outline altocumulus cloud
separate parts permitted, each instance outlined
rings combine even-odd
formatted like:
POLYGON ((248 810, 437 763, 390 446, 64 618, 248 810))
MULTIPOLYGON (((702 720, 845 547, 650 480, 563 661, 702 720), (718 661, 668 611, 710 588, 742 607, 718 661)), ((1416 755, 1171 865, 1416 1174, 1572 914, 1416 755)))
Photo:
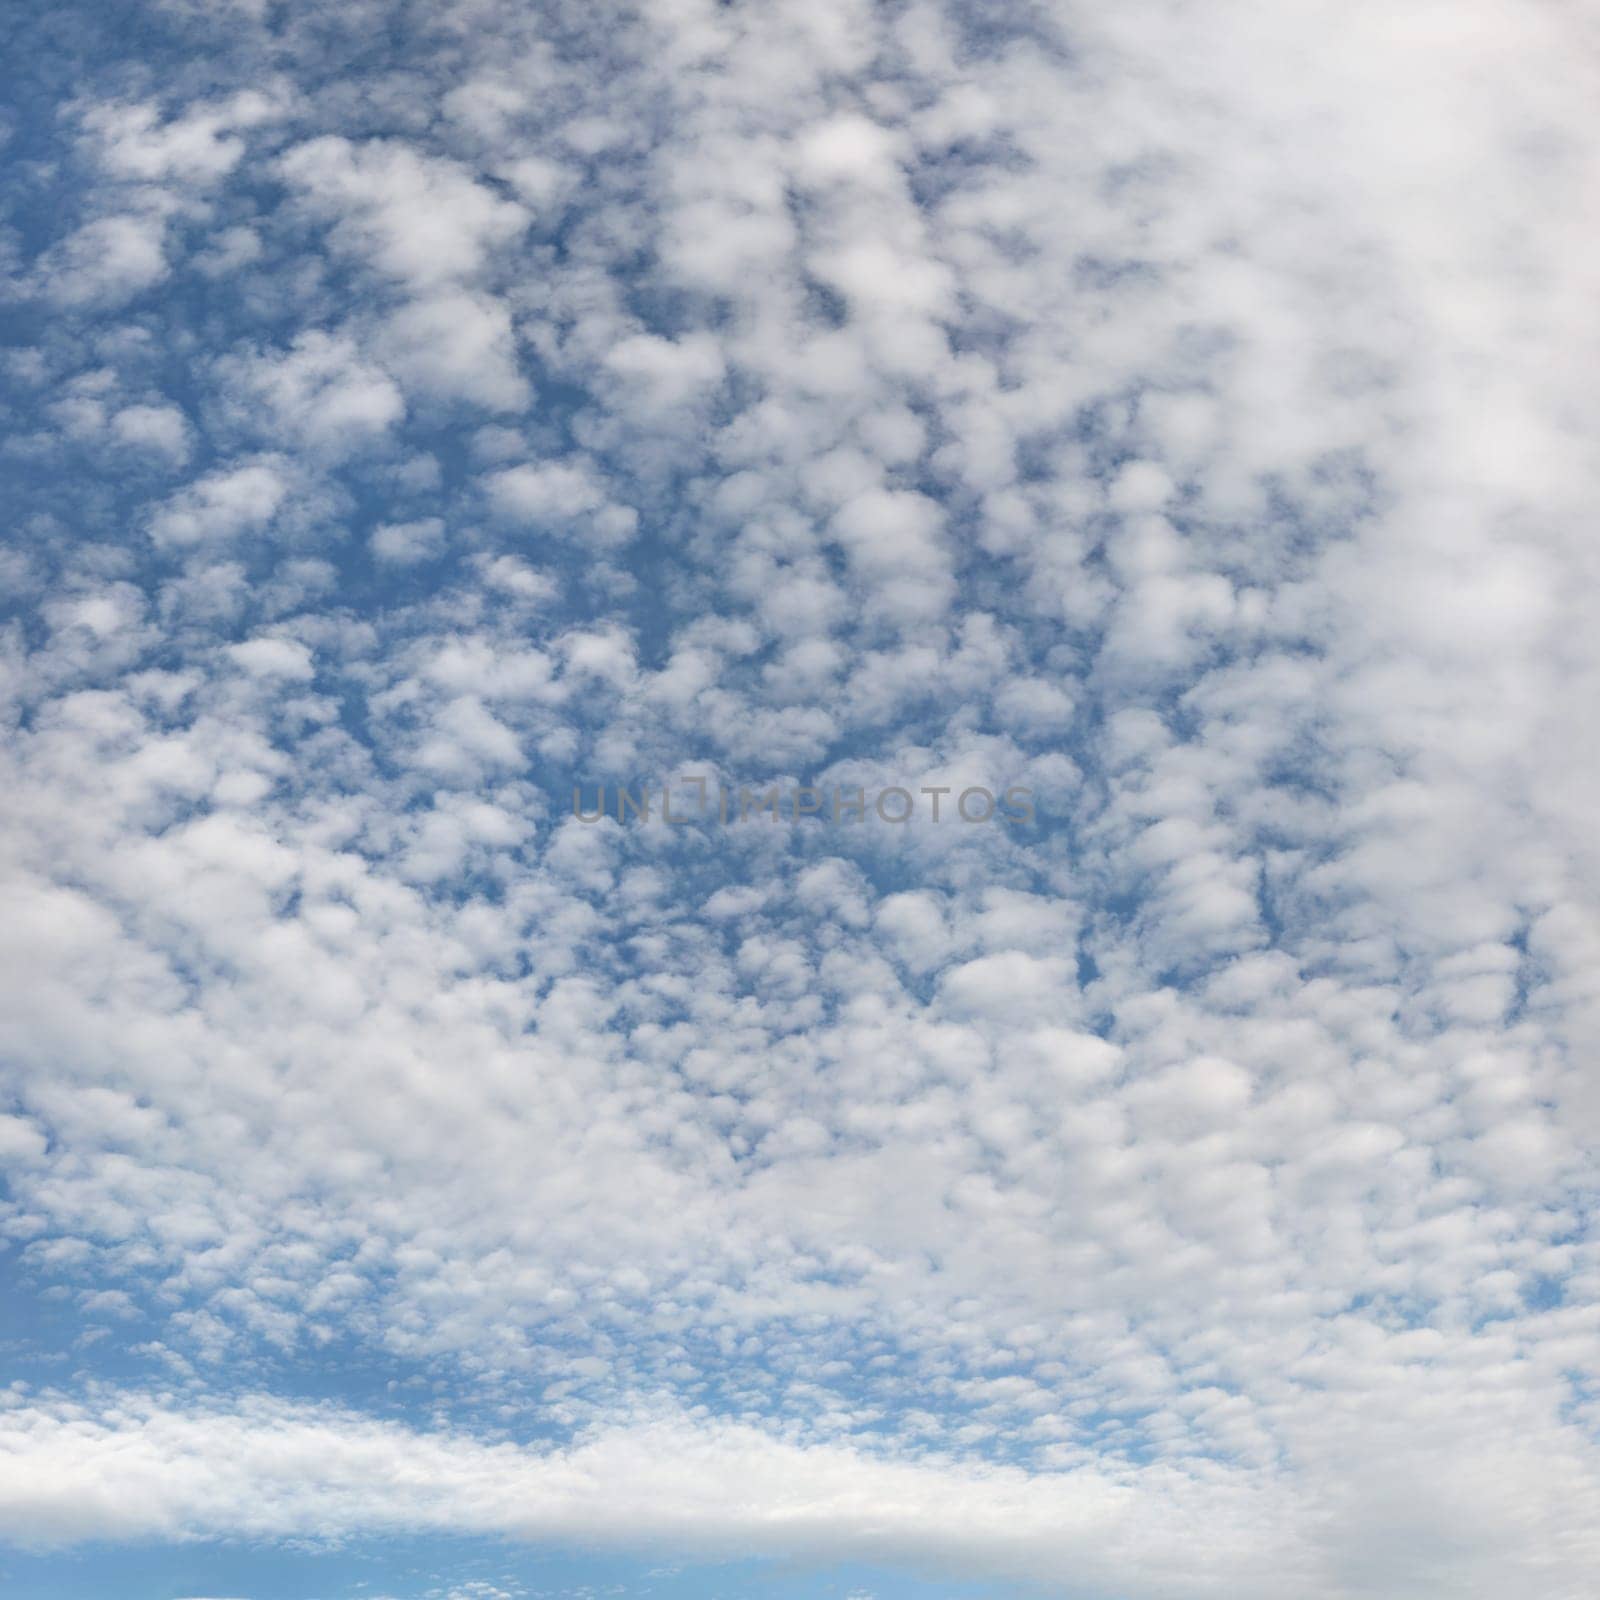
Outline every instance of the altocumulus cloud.
POLYGON ((6 478, 0 1068, 1 1261, 19 1317, 0 1427, 0 1534, 14 1545, 455 1536, 937 1569, 1074 1596, 1582 1597, 1600 1563, 1600 1259, 1594 1231, 1600 1034, 1600 644, 1596 644, 1600 65, 1579 15, 1502 0, 967 6, 948 0, 310 6, 141 0, 114 26, 70 3, 22 24, 0 251, 6 478), (788 814, 719 825, 574 820, 572 786, 689 779, 729 786, 1030 791, 1032 827, 883 826, 788 814))

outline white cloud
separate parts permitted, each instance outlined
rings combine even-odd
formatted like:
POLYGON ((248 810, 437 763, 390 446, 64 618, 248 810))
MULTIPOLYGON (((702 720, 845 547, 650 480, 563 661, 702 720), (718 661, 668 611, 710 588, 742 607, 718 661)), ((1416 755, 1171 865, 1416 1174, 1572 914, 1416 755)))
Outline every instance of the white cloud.
POLYGON ((163 455, 180 467, 187 461, 191 447, 189 424, 182 411, 174 405, 140 405, 125 406, 110 420, 113 433, 123 443, 163 455))
POLYGON ((83 123, 100 146, 100 158, 106 170, 119 178, 144 182, 174 181, 189 184, 206 184, 222 179, 238 165, 246 146, 236 131, 266 124, 283 115, 286 108, 277 96, 247 90, 213 106, 197 108, 181 117, 162 123, 158 107, 148 103, 90 106, 83 123))
POLYGON ((229 647, 228 654, 235 663, 250 675, 306 680, 313 676, 311 653, 304 645, 292 640, 264 637, 259 637, 229 647))
MULTIPOLYGON (((972 20, 958 7, 781 2, 761 9, 665 5, 550 48, 544 14, 487 7, 394 73, 241 101, 267 43, 244 13, 200 103, 74 110, 95 176, 23 283, 55 295, 55 317, 5 369, 44 423, 9 443, 24 501, 5 575, 38 622, 0 639, 7 916, 0 920, 6 1231, 32 1274, 90 1317, 131 1317, 219 1399, 17 1398, 0 1503, 19 1535, 302 1538, 403 1528, 946 1562, 1083 1594, 1582 1595, 1593 1571, 1597 966, 1593 594, 1594 70, 1563 13, 1499 5, 1171 6, 972 20), (571 782, 724 784, 1032 788, 1042 825, 577 822, 571 782), (524 1446, 224 1394, 234 1378, 339 1342, 427 1372, 440 1406, 488 1400, 524 1446), (196 279, 157 291, 192 239, 196 279)), ((272 59, 309 60, 313 37, 289 7, 272 59)))
POLYGON ((299 334, 283 354, 256 353, 223 361, 223 378, 238 407, 256 419, 262 417, 277 439, 316 453, 344 453, 386 433, 405 413, 405 402, 397 385, 382 368, 364 359, 352 338, 315 331, 299 334))
POLYGON ((609 503, 605 488, 589 464, 580 459, 575 462, 558 461, 507 468, 492 475, 486 484, 490 502, 502 517, 531 528, 587 538, 604 547, 624 543, 635 534, 638 518, 633 509, 609 503))
POLYGON ((409 384, 422 393, 467 400, 496 411, 515 411, 526 407, 532 390, 520 371, 511 320, 504 307, 483 296, 453 289, 421 297, 390 316, 377 343, 386 360, 409 384))
POLYGON ((60 305, 110 307, 122 306, 165 278, 169 270, 164 247, 165 225, 159 216, 129 213, 101 218, 84 224, 42 262, 39 271, 43 292, 60 305))
POLYGON ((475 275, 489 252, 516 239, 528 225, 528 212, 517 203, 502 199, 473 179, 468 169, 449 159, 425 154, 398 140, 355 142, 327 134, 296 146, 281 159, 281 171, 315 214, 334 221, 333 239, 341 248, 421 291, 475 275))
MULTIPOLYGON (((472 1532, 531 1539, 665 1542, 689 1553, 786 1554, 906 1562, 1036 1581, 1079 1595, 1280 1594, 1285 1582, 1316 1599, 1364 1592, 1365 1573, 1404 1570, 1409 1593, 1488 1595, 1550 1576, 1548 1560, 1507 1550, 1498 1474, 1478 1478, 1472 1494, 1481 1520, 1438 1529, 1426 1551, 1367 1546, 1354 1558, 1340 1541, 1353 1523, 1376 1515, 1379 1494, 1404 1507, 1425 1508, 1431 1492, 1392 1461, 1354 1503, 1297 1502, 1216 1464, 1186 1471, 1074 1465, 1044 1475, 935 1457, 898 1459, 844 1441, 783 1439, 739 1423, 695 1423, 667 1408, 597 1425, 565 1450, 535 1450, 443 1432, 421 1433, 338 1410, 247 1398, 235 1409, 182 1410, 132 1393, 107 1405, 11 1397, 0 1421, 0 1514, 11 1537, 36 1548, 100 1538, 215 1537, 335 1539, 398 1532, 472 1532), (1199 1540, 1214 1550, 1207 1575, 1195 1575, 1192 1555, 1199 1540)), ((1577 1465, 1573 1441, 1542 1440, 1556 1455, 1541 1459, 1529 1443, 1515 1458, 1546 1490, 1545 1503, 1522 1512, 1568 1563, 1594 1554, 1594 1537, 1562 1540, 1560 1530, 1595 1506, 1595 1479, 1560 1476, 1577 1465)), ((1463 1487, 1491 1463, 1477 1455, 1445 1474, 1463 1487)))
MULTIPOLYGON (((1141 1483, 1078 1468, 1053 1481, 1002 1468, 969 1469, 945 1462, 895 1462, 837 1443, 797 1444, 734 1423, 699 1428, 672 1414, 599 1429, 566 1451, 543 1453, 442 1434, 418 1434, 344 1413, 253 1402, 234 1414, 172 1411, 131 1395, 108 1411, 13 1401, 0 1424, 0 1512, 12 1537, 37 1545, 110 1537, 338 1537, 396 1531, 472 1531, 528 1538, 659 1540, 719 1554, 818 1552, 858 1558, 932 1560, 1028 1578, 1073 1571, 1083 1593, 1110 1583, 1135 1546, 1151 1578, 1123 1592, 1154 1595, 1187 1569, 1186 1551, 1199 1525, 1218 1522, 1236 1536, 1261 1511, 1245 1485, 1221 1476, 1141 1483)), ((1226 1573, 1237 1594, 1276 1594, 1287 1572, 1309 1577, 1315 1568, 1287 1525, 1226 1573)))
POLYGON ((408 565, 434 558, 442 552, 444 538, 444 522, 438 518, 425 518, 413 522, 383 524, 374 530, 369 541, 374 557, 383 562, 396 565, 408 565))
POLYGON ((283 504, 289 488, 278 465, 269 459, 217 470, 192 484, 156 511, 151 523, 151 534, 159 545, 188 545, 226 539, 265 528, 283 504))

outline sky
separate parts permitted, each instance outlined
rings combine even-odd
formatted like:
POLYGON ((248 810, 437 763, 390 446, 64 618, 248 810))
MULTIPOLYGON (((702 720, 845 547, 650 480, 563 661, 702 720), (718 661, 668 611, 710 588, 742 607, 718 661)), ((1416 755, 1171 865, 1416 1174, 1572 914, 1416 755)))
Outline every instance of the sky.
POLYGON ((648 0, 14 1, 0 58, 0 1588, 10 1600, 1283 1600, 1589 1600, 1600 1559, 1600 718, 1600 317, 1600 17, 1580 0, 648 0))

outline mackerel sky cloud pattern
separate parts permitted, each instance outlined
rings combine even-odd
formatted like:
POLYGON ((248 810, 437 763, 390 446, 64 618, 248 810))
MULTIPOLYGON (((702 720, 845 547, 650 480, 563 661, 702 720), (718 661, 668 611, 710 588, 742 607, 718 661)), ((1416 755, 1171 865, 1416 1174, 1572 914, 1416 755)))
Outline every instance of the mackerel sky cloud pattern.
POLYGON ((26 3, 8 21, 0 138, 0 578, 0 860, 0 1587, 20 1598, 512 1600, 553 1595, 987 1597, 1026 1591, 1080 1600, 1588 1600, 1600 1562, 1600 833, 1600 543, 1600 29, 1580 5, 1483 0, 962 4, 962 0, 648 0, 26 3), (718 790, 830 796, 817 812, 579 820, 574 789, 718 790), (963 826, 955 797, 1027 793, 1031 818, 963 826), (874 794, 916 797, 904 824, 872 815, 874 794))

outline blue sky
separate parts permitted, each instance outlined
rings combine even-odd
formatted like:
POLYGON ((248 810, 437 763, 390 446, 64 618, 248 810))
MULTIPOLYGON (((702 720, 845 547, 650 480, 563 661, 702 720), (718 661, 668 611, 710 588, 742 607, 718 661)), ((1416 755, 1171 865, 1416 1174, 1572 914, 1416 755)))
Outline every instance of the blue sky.
POLYGON ((944 0, 570 4, 142 0, 22 7, 0 71, 0 796, 0 1588, 36 1600, 527 1600, 531 1597, 1230 1600, 1579 1600, 1600 1558, 1595 1047, 1600 1044, 1596 557, 1596 64, 1581 17, 1497 0, 967 6, 944 0), (655 796, 650 819, 615 816, 618 787, 655 796), (572 793, 609 795, 608 818, 575 818, 572 793))
POLYGON ((582 1600, 613 1596, 654 1596, 658 1600, 884 1600, 978 1600, 1038 1593, 991 1581, 952 1580, 933 1570, 912 1571, 772 1559, 680 1564, 596 1550, 573 1552, 459 1539, 410 1540, 398 1538, 306 1552, 269 1545, 215 1541, 191 1545, 123 1546, 113 1552, 94 1547, 46 1556, 7 1555, 3 1570, 8 1595, 34 1600, 125 1592, 183 1600, 231 1600, 238 1595, 263 1600, 318 1600, 322 1597, 418 1596, 436 1600, 501 1600, 508 1596, 559 1596, 582 1600))

